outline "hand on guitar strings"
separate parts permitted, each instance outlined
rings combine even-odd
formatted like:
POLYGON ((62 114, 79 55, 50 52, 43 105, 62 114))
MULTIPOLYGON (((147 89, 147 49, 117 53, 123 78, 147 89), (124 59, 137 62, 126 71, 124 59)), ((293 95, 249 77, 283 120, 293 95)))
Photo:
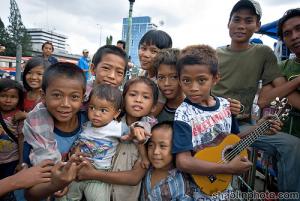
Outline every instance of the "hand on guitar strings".
POLYGON ((231 174, 241 174, 249 170, 253 164, 249 161, 247 157, 243 156, 237 156, 234 158, 227 164, 229 169, 230 170, 232 171, 231 174))
POLYGON ((268 121, 270 123, 270 127, 268 131, 265 133, 268 135, 273 135, 277 133, 281 130, 283 125, 282 121, 281 121, 278 119, 274 119, 274 115, 267 115, 263 117, 258 121, 258 122, 257 126, 259 126, 266 121, 268 121))
POLYGON ((233 115, 237 115, 243 112, 244 108, 244 107, 241 103, 241 102, 235 99, 227 98, 227 99, 230 103, 230 110, 233 115))

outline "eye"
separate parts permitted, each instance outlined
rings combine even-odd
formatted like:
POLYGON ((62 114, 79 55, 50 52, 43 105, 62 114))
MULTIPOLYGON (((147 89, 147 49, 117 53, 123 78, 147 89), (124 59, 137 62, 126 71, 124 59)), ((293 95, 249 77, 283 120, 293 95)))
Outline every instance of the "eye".
POLYGON ((148 148, 152 148, 153 147, 153 143, 151 142, 148 143, 148 148))
POLYGON ((182 82, 185 84, 189 84, 190 82, 190 80, 188 79, 182 79, 182 82))
POLYGON ((178 76, 171 76, 172 81, 173 80, 177 80, 178 78, 178 76))
POLYGON ((124 72, 122 71, 118 71, 117 74, 121 76, 125 75, 124 74, 124 72))
POLYGON ((56 98, 61 98, 63 96, 59 93, 53 93, 52 96, 56 98))
POLYGON ((99 110, 101 111, 100 112, 104 113, 108 112, 108 110, 103 108, 99 110))
POLYGON ((129 93, 129 96, 133 96, 132 97, 137 95, 135 94, 137 93, 129 93))
POLYGON ((166 78, 163 76, 158 76, 157 80, 158 79, 160 81, 164 80, 166 78))
POLYGON ((148 96, 144 95, 143 98, 146 99, 150 99, 150 96, 148 96))
POLYGON ((79 95, 72 95, 72 99, 75 100, 77 100, 81 98, 79 95))

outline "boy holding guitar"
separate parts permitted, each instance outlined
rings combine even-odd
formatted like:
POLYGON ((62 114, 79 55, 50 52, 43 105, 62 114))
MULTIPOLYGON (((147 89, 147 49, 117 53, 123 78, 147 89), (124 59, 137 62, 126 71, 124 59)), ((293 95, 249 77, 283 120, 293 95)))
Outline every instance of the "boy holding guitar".
MULTIPOLYGON (((177 109, 175 115, 172 153, 176 155, 176 164, 177 168, 189 174, 207 176, 208 180, 212 183, 216 180, 215 174, 239 174, 249 170, 252 164, 247 158, 239 156, 232 158, 224 163, 209 162, 204 160, 199 160, 193 157, 194 153, 204 148, 218 144, 224 137, 230 133, 239 133, 237 124, 234 124, 233 118, 230 111, 230 105, 227 99, 211 95, 211 89, 219 81, 218 66, 218 61, 216 51, 211 47, 204 45, 196 45, 187 47, 181 51, 177 64, 177 73, 179 77, 179 82, 182 89, 186 96, 185 100, 177 109)), ((218 192, 214 189, 209 190, 205 193, 201 190, 203 186, 198 186, 194 194, 195 200, 199 200, 207 198, 214 199, 208 195, 218 192)), ((271 124, 268 129, 275 131, 280 129, 281 122, 268 120, 271 124)), ((214 153, 209 157, 214 157, 214 153)), ((228 190, 227 185, 224 190, 228 190)))

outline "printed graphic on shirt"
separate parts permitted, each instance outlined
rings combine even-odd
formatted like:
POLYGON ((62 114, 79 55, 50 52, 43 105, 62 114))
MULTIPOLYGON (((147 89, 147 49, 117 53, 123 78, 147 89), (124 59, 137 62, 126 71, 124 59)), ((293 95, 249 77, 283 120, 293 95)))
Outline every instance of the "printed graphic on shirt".
POLYGON ((85 139, 82 139, 80 140, 82 144, 81 147, 81 152, 90 154, 93 159, 97 159, 102 160, 107 154, 108 150, 113 148, 113 144, 112 141, 104 140, 93 141, 85 139))

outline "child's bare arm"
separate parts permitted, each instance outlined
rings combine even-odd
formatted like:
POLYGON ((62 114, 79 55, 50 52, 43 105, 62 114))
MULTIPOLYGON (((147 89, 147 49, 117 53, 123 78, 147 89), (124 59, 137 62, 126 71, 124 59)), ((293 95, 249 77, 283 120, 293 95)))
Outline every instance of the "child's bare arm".
POLYGON ((28 188, 41 183, 50 182, 51 176, 51 169, 53 165, 53 162, 48 160, 41 163, 40 165, 26 169, 24 169, 17 173, 0 181, 0 187, 1 185, 0 192, 0 196, 6 193, 17 189, 28 188))
POLYGON ((21 170, 22 169, 23 157, 23 149, 24 141, 24 137, 23 133, 19 133, 18 138, 18 148, 19 162, 15 170, 17 172, 21 170))
POLYGON ((40 200, 58 191, 63 189, 71 183, 76 178, 78 170, 84 166, 85 162, 81 163, 78 165, 71 159, 67 163, 63 163, 59 162, 60 163, 55 164, 51 171, 51 181, 46 183, 40 184, 37 185, 27 190, 26 194, 25 194, 27 199, 30 200, 40 200))
POLYGON ((141 162, 137 160, 132 169, 133 170, 125 171, 112 172, 96 170, 89 162, 87 162, 88 164, 79 170, 77 178, 80 180, 98 180, 107 183, 121 185, 129 185, 133 186, 138 184, 142 179, 146 173, 146 169, 142 168, 141 166, 141 162))
POLYGON ((138 144, 137 147, 142 160, 141 163, 142 168, 147 169, 148 169, 150 165, 150 161, 149 161, 145 145, 143 144, 138 144))
POLYGON ((180 153, 176 153, 176 165, 178 169, 182 170, 182 171, 190 174, 201 175, 222 174, 239 174, 248 170, 252 165, 252 163, 246 158, 236 157, 231 161, 228 163, 214 163, 196 159, 191 154, 191 152, 184 152, 180 153))

